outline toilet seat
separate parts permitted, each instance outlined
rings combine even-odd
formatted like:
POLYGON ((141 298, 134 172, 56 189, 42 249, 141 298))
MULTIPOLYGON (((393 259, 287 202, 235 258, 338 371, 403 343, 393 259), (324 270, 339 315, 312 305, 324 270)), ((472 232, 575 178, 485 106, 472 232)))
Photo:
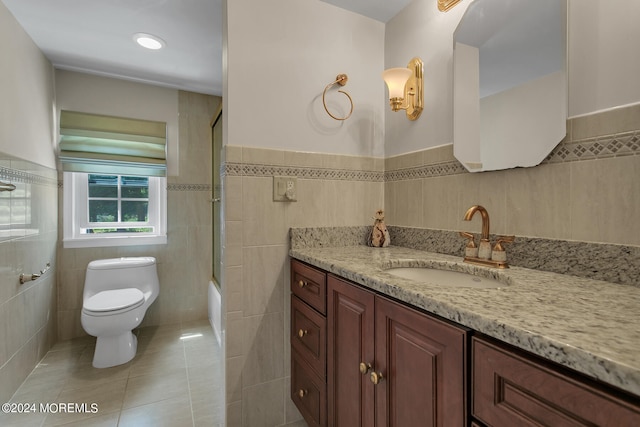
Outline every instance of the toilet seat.
POLYGON ((119 289, 102 291, 85 300, 83 306, 83 312, 88 315, 95 316, 107 316, 126 312, 134 309, 140 306, 144 303, 144 295, 141 290, 134 288, 119 289))

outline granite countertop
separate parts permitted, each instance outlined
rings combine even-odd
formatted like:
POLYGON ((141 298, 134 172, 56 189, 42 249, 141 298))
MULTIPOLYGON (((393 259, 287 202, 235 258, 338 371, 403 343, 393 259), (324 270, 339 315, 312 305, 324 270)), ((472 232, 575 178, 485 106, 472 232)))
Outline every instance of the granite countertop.
POLYGON ((407 303, 545 358, 636 395, 640 397, 640 288, 584 278, 516 267, 500 270, 463 263, 459 257, 400 247, 375 248, 361 245, 338 247, 291 248, 290 256, 407 303), (495 289, 449 288, 402 278, 386 273, 385 269, 401 266, 422 266, 463 271, 500 280, 506 285, 495 289))

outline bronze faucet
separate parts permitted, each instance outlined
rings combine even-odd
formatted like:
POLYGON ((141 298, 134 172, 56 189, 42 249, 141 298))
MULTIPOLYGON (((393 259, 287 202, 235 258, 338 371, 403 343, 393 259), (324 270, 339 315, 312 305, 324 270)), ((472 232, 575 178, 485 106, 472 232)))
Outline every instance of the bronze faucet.
POLYGON ((470 221, 476 212, 480 212, 482 221, 482 230, 481 241, 489 241, 490 220, 488 212, 483 206, 477 205, 473 205, 475 206, 470 207, 465 214, 464 219, 466 221, 470 221))
POLYGON ((512 242, 516 236, 499 236, 498 240, 492 250, 489 238, 490 226, 490 221, 488 211, 482 206, 478 205, 474 205, 467 210, 464 216, 464 221, 470 221, 476 212, 480 212, 482 223, 482 232, 479 245, 477 255, 471 255, 475 247, 472 234, 464 232, 460 232, 460 236, 471 238, 467 248, 472 250, 472 252, 465 251, 465 255, 464 262, 477 264, 499 268, 509 268, 506 259, 506 254, 501 244, 512 242))

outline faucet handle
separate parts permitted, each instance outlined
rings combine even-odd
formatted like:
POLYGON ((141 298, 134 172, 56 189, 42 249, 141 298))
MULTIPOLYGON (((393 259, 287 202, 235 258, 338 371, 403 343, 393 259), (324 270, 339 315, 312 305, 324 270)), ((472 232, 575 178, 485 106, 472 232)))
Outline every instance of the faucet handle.
POLYGON ((504 251, 502 244, 512 243, 515 239, 514 235, 510 236, 498 236, 497 240, 493 248, 493 251, 504 251))
POLYGON ((478 252, 479 250, 474 240, 474 236, 472 233, 460 231, 460 233, 459 231, 460 236, 467 238, 469 240, 465 248, 465 258, 469 257, 473 257, 474 258, 478 256, 478 252))
POLYGON ((469 239, 469 241, 466 246, 466 247, 471 248, 475 248, 476 246, 474 239, 474 235, 473 234, 468 232, 460 231, 459 234, 462 237, 469 239))

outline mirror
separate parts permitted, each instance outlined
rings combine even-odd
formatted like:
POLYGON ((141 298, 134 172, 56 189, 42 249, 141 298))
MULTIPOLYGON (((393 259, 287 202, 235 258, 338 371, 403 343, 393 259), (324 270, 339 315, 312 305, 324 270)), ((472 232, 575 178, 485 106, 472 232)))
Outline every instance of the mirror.
POLYGON ((538 165, 566 135, 567 100, 566 53, 566 0, 474 0, 469 6, 454 33, 454 156, 471 172, 486 171, 538 165))

